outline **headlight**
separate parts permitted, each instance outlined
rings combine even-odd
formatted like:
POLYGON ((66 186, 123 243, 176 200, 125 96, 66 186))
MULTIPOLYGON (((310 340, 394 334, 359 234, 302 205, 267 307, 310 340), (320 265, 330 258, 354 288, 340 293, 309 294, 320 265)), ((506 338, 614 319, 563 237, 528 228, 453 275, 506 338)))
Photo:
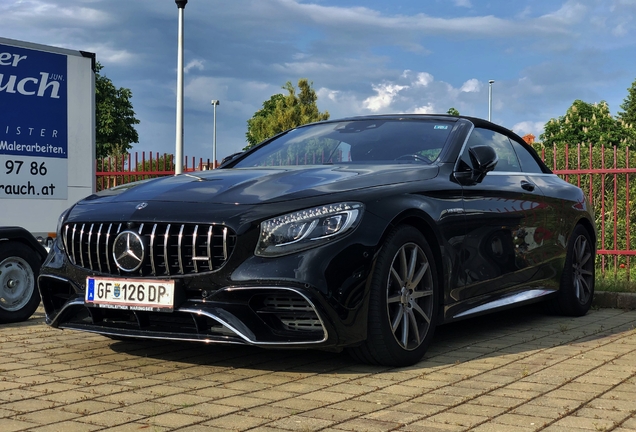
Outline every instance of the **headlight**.
POLYGON ((314 247, 340 237, 357 226, 361 218, 364 207, 362 203, 345 202, 306 209, 263 221, 260 226, 260 237, 255 252, 256 256, 270 257, 282 255, 314 247))

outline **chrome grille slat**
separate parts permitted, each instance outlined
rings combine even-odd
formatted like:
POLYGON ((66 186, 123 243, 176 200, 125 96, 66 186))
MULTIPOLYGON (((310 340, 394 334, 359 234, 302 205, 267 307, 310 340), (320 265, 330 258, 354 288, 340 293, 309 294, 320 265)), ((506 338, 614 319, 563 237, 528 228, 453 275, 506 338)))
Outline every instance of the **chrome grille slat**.
POLYGON ((106 235, 105 250, 106 262, 107 268, 107 272, 110 273, 111 269, 109 255, 109 249, 108 247, 110 239, 110 234, 112 227, 113 223, 109 224, 108 230, 106 235))
POLYGON ((74 259, 74 263, 77 264, 76 256, 75 251, 75 234, 77 229, 77 225, 73 225, 72 238, 72 251, 74 259))
POLYGON ((210 226, 208 231, 207 240, 207 248, 208 260, 209 270, 211 271, 213 270, 212 255, 212 251, 211 253, 212 248, 213 232, 213 226, 210 226))
MULTIPOLYGON (((68 236, 69 226, 67 225, 64 229, 64 236, 63 240, 65 252, 69 250, 68 245, 68 236)), ((75 264, 74 259, 71 255, 71 261, 74 265, 75 264)))
POLYGON ((157 224, 154 224, 152 230, 150 237, 150 256, 151 268, 151 272, 152 276, 157 274, 156 269, 154 255, 154 246, 155 234, 157 226, 157 224))
POLYGON ((219 270, 230 257, 236 244, 236 235, 232 230, 221 225, 211 224, 176 224, 148 222, 137 224, 133 227, 125 223, 107 222, 79 222, 66 224, 62 229, 63 241, 66 253, 71 263, 96 273, 134 277, 155 277, 197 274, 219 270), (147 246, 144 261, 136 272, 126 272, 118 268, 115 263, 113 253, 114 240, 117 234, 128 229, 139 234, 147 246))
POLYGON ((184 271, 182 257, 182 243, 183 237, 184 225, 182 224, 179 231, 178 238, 178 251, 177 255, 179 267, 179 273, 184 275, 184 271))
MULTIPOLYGON (((198 225, 195 225, 194 230, 192 236, 192 254, 194 258, 195 256, 196 258, 196 251, 197 237, 198 225)), ((198 266, 197 259, 193 258, 193 262, 194 272, 198 274, 198 266)))
POLYGON ((83 245, 83 236, 84 232, 85 224, 82 224, 79 235, 79 253, 80 263, 83 268, 84 266, 83 245))
MULTIPOLYGON (((115 234, 119 234, 121 231, 122 225, 121 222, 118 226, 117 231, 115 234)), ((115 267, 117 268, 117 272, 120 276, 121 274, 121 269, 120 271, 119 267, 115 267)))
POLYGON ((92 257, 90 245, 91 245, 91 240, 94 224, 91 224, 90 227, 88 234, 88 238, 87 241, 89 246, 88 251, 89 268, 93 269, 92 257))
POLYGON ((228 232, 226 227, 224 227, 223 230, 223 254, 224 260, 227 260, 228 255, 227 246, 227 236, 228 232))
POLYGON ((168 247, 169 231, 171 226, 169 223, 166 228, 166 231, 164 237, 164 256, 165 270, 166 268, 165 274, 170 276, 168 247))
POLYGON ((100 224, 97 235, 96 244, 97 256, 98 268, 99 272, 102 272, 102 268, 100 254, 100 247, 99 249, 100 242, 100 238, 102 230, 103 224, 100 224))

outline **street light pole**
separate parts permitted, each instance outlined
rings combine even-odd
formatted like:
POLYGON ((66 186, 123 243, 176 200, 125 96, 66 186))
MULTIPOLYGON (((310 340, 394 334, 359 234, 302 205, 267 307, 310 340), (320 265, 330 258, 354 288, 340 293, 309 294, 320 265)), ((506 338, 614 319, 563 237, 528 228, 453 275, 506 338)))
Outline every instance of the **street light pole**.
POLYGON ((489 104, 488 117, 488 121, 491 121, 492 111, 492 84, 496 81, 492 80, 489 80, 489 104))
POLYGON ((183 124, 184 102, 183 98, 184 88, 184 10, 188 0, 175 0, 179 12, 178 23, 178 43, 177 76, 177 93, 176 124, 175 175, 182 174, 183 156, 183 145, 184 129, 183 124))
POLYGON ((217 154, 216 149, 217 151, 216 140, 216 106, 220 104, 219 100, 211 100, 211 105, 212 103, 214 111, 213 124, 213 169, 217 169, 217 154))

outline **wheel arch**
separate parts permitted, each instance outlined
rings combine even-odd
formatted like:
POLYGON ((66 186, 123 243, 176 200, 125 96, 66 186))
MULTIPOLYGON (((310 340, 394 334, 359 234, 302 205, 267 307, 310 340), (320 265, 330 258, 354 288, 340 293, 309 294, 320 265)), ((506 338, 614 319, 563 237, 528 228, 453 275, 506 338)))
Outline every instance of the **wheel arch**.
MULTIPOLYGON (((449 273, 450 269, 447 269, 447 264, 443 257, 442 245, 443 241, 440 232, 435 228, 435 224, 431 217, 424 212, 416 210, 408 210, 401 213, 396 216, 383 236, 383 242, 387 235, 396 227, 400 225, 409 225, 415 228, 424 236, 432 251, 436 264, 436 270, 440 293, 439 297, 440 305, 443 304, 445 288, 447 284, 445 275, 449 273)), ((438 310, 442 311, 443 307, 438 310)))
POLYGON ((597 240, 597 233, 593 223, 585 217, 581 217, 576 223, 573 227, 572 232, 576 226, 577 225, 582 225, 586 230, 589 234, 592 239, 594 245, 596 250, 597 240))
POLYGON ((21 227, 0 227, 0 243, 8 241, 18 242, 21 243, 35 251, 40 258, 43 262, 48 253, 44 247, 39 243, 29 231, 21 227))

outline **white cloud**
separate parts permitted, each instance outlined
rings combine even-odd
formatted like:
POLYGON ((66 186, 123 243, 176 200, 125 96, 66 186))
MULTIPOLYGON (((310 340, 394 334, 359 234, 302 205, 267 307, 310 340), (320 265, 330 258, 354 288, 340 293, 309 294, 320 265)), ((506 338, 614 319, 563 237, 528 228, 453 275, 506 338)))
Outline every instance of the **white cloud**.
MULTIPOLYGON (((388 15, 366 7, 325 6, 314 3, 301 3, 296 0, 273 0, 269 3, 277 3, 274 7, 283 19, 286 12, 294 15, 296 19, 311 23, 338 32, 346 31, 348 34, 364 32, 366 40, 376 36, 412 34, 416 32, 421 35, 435 35, 472 36, 477 35, 500 38, 506 36, 535 35, 539 33, 546 35, 563 34, 569 31, 563 25, 579 22, 587 9, 578 3, 570 1, 566 3, 557 11, 538 18, 526 19, 521 22, 492 15, 478 16, 462 16, 450 18, 440 18, 421 13, 413 15, 388 15), (559 22, 560 26, 554 25, 555 21, 559 22)), ((411 37, 395 37, 392 42, 401 45, 414 45, 411 37)), ((458 6, 470 7, 470 0, 454 0, 458 6)))
POLYGON ((187 74, 190 70, 195 68, 199 70, 199 71, 203 71, 204 69, 204 60, 196 59, 189 61, 188 63, 184 68, 184 72, 187 74))
POLYGON ((427 86, 434 81, 434 77, 430 74, 425 72, 422 72, 417 74, 417 80, 413 83, 415 84, 413 85, 426 87, 427 86))
POLYGON ((335 90, 331 90, 324 88, 320 88, 320 89, 316 91, 317 97, 321 100, 326 98, 327 99, 333 102, 337 102, 338 98, 341 93, 340 91, 335 90))
POLYGON ((127 64, 135 60, 135 55, 127 50, 125 49, 117 49, 107 45, 103 45, 94 45, 86 47, 84 50, 96 54, 96 60, 104 64, 127 64))
POLYGON ((437 112, 435 107, 434 107, 433 103, 430 102, 426 105, 415 108, 412 112, 416 114, 432 114, 437 112))
POLYGON ((545 21, 549 22, 553 25, 566 26, 574 25, 579 23, 587 16, 588 9, 585 5, 573 0, 569 0, 562 5, 561 8, 554 12, 546 14, 539 18, 540 21, 545 21))
POLYGON ((363 106, 371 111, 376 112, 389 107, 400 91, 409 88, 409 86, 403 86, 395 84, 385 83, 377 85, 373 85, 373 89, 378 95, 367 98, 363 103, 363 106))
POLYGON ((535 135, 537 141, 544 128, 544 122, 523 121, 515 124, 512 129, 517 135, 522 136, 527 134, 531 134, 535 135))
POLYGON ((60 4, 50 1, 29 0, 27 1, 20 1, 4 8, 6 12, 11 14, 10 19, 16 21, 33 22, 38 20, 49 21, 56 21, 59 23, 71 24, 85 26, 92 26, 105 24, 111 22, 114 18, 111 14, 95 8, 66 6, 66 3, 60 4))
POLYGON ((310 62, 289 62, 282 64, 273 65, 273 68, 278 71, 288 74, 292 74, 302 76, 310 74, 314 74, 318 71, 327 72, 332 72, 338 69, 334 64, 326 62, 317 62, 314 61, 310 62))
POLYGON ((465 82, 464 83, 460 89, 461 92, 471 93, 472 92, 477 92, 481 91, 482 85, 478 80, 473 78, 465 82))
POLYGON ((615 36, 620 37, 625 36, 628 34, 628 30, 627 29, 623 23, 620 23, 622 24, 618 24, 612 31, 612 34, 615 36))

